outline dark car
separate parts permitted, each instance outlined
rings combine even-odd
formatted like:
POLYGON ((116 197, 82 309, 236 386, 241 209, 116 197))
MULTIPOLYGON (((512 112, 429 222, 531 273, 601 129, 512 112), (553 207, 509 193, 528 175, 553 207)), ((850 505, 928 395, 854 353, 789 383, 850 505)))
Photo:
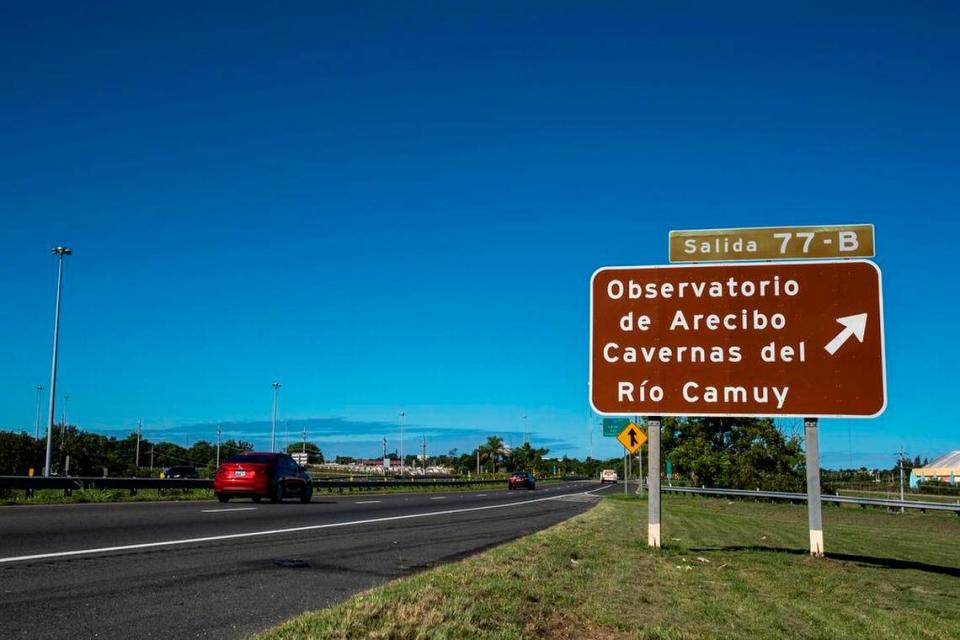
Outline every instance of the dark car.
POLYGON ((305 503, 310 501, 312 496, 312 482, 310 477, 290 455, 284 453, 260 452, 247 452, 230 458, 218 468, 214 478, 213 486, 215 494, 221 502, 227 502, 232 498, 249 497, 256 503, 266 496, 273 502, 280 502, 286 497, 295 496, 305 503))
POLYGON ((176 465, 168 468, 164 471, 163 476, 166 479, 195 479, 199 478, 199 473, 195 467, 187 465, 176 465))
POLYGON ((534 475, 532 473, 524 471, 515 472, 508 478, 508 489, 513 490, 519 488, 527 488, 528 490, 532 490, 536 488, 536 483, 534 475))

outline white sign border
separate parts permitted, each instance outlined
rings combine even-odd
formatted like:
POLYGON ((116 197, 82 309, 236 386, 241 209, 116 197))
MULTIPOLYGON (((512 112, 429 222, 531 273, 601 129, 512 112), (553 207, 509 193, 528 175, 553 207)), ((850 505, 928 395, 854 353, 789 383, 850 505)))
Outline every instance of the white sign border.
POLYGON ((591 409, 595 414, 605 417, 628 417, 640 415, 652 415, 670 417, 739 417, 762 418, 816 418, 871 419, 884 414, 888 404, 883 293, 883 281, 881 269, 874 261, 865 259, 835 259, 833 260, 795 260, 752 262, 738 262, 734 264, 723 262, 697 263, 684 263, 660 265, 612 266, 598 267, 590 277, 590 299, 589 312, 588 399, 591 409), (593 384, 593 356, 594 282, 597 275, 604 271, 670 269, 683 268, 701 268, 714 269, 728 267, 743 268, 799 265, 818 266, 824 264, 848 264, 861 263, 870 265, 876 270, 878 279, 878 302, 880 314, 880 343, 883 403, 877 412, 871 415, 825 414, 786 414, 724 413, 658 413, 640 414, 636 410, 627 412, 607 412, 599 411, 593 402, 592 392, 593 384))

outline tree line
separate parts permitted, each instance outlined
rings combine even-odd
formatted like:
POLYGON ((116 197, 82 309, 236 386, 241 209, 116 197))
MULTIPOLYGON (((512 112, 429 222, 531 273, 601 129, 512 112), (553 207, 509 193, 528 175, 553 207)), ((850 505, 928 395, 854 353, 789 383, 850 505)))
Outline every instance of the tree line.
MULTIPOLYGON (((141 437, 139 445, 139 464, 137 464, 137 433, 133 432, 124 438, 119 438, 81 430, 72 425, 63 428, 54 428, 52 435, 51 472, 58 475, 95 476, 149 477, 158 475, 162 469, 177 465, 193 466, 199 470, 202 476, 212 475, 217 461, 217 444, 202 439, 187 447, 166 441, 154 441, 141 437)), ((36 440, 30 434, 0 431, 0 475, 27 475, 32 468, 35 475, 42 475, 46 448, 46 439, 36 440)), ((220 448, 220 462, 224 461, 231 456, 253 449, 253 444, 242 440, 230 439, 222 442, 220 448)), ((306 447, 310 462, 323 462, 323 452, 313 443, 307 442, 306 447)), ((300 452, 302 445, 298 443, 287 448, 291 452, 300 452)))
MULTIPOLYGON (((789 491, 803 491, 805 486, 805 462, 800 434, 784 434, 771 419, 732 418, 666 418, 663 423, 662 460, 669 461, 673 476, 680 483, 700 486, 789 491)), ((114 476, 156 476, 160 469, 175 465, 193 465, 205 476, 214 471, 217 445, 202 439, 188 448, 169 442, 140 439, 139 466, 136 462, 136 433, 120 438, 84 431, 72 426, 54 430, 52 472, 66 474, 69 456, 69 473, 76 476, 108 474, 114 476)), ((528 443, 512 448, 507 447, 501 437, 493 435, 480 448, 461 454, 455 448, 445 455, 431 456, 432 463, 450 467, 458 474, 476 474, 478 458, 481 472, 491 474, 528 470, 539 476, 572 474, 598 478, 601 469, 614 468, 623 476, 623 457, 604 460, 589 458, 549 457, 549 449, 534 447, 528 443)), ((46 441, 33 439, 29 434, 0 431, 0 475, 26 475, 29 468, 41 475, 46 441)), ((252 448, 251 443, 240 440, 227 440, 221 444, 220 460, 252 448)), ((307 443, 306 448, 311 463, 323 462, 323 452, 313 443, 307 443)), ((288 446, 288 452, 299 452, 304 445, 297 443, 288 446)))

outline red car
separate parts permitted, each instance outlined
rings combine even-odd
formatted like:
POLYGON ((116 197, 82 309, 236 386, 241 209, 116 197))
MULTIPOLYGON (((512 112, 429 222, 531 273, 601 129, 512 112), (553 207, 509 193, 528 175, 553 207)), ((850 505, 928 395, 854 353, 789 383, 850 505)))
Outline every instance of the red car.
POLYGON ((523 487, 533 491, 536 487, 536 482, 533 474, 525 471, 518 471, 520 472, 515 472, 508 478, 508 489, 512 490, 523 487))
POLYGON ((290 455, 283 453, 245 452, 229 459, 218 468, 213 481, 214 493, 220 502, 227 502, 234 497, 249 497, 256 503, 266 496, 273 502, 279 502, 289 496, 296 496, 304 503, 310 502, 312 495, 312 482, 310 477, 290 455))

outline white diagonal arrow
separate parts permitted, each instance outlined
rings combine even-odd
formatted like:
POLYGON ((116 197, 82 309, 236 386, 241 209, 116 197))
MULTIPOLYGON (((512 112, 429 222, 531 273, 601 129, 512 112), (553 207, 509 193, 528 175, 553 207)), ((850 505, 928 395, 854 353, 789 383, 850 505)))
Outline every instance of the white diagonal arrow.
POLYGON ((827 344, 824 348, 830 355, 834 355, 845 343, 852 336, 856 336, 857 340, 862 343, 864 339, 867 317, 868 313, 863 313, 839 318, 835 321, 844 326, 843 330, 827 344))

